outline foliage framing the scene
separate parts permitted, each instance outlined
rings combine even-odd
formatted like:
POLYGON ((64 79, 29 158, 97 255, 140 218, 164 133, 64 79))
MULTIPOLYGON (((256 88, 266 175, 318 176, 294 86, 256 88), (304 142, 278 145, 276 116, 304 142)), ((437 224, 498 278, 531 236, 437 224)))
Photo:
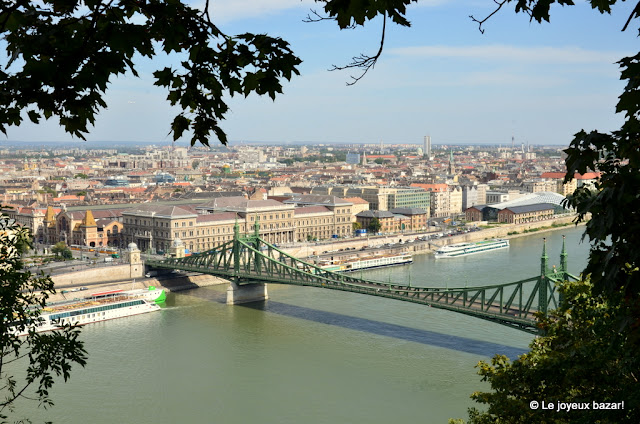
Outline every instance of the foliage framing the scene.
POLYGON ((579 281, 564 284, 560 289, 565 300, 558 310, 551 312, 549 317, 541 318, 541 326, 546 332, 545 336, 537 338, 530 345, 531 351, 512 362, 502 355, 497 355, 488 363, 482 360, 477 366, 483 379, 490 382, 492 392, 475 392, 472 397, 475 401, 488 407, 485 412, 471 407, 468 424, 510 423, 514 424, 543 423, 640 423, 640 386, 637 381, 640 376, 640 357, 637 353, 637 345, 629 333, 620 328, 620 318, 629 315, 628 305, 621 301, 621 295, 609 296, 595 294, 589 281, 579 281), (582 408, 570 411, 558 410, 560 402, 579 404, 582 408), (607 404, 617 403, 618 409, 602 409, 607 404))
POLYGON ((30 323, 36 322, 50 294, 54 293, 52 280, 47 276, 35 276, 30 272, 23 269, 22 255, 31 245, 31 238, 28 231, 3 215, 0 218, 0 392, 0 421, 3 422, 14 409, 15 401, 21 398, 33 399, 34 395, 41 405, 47 406, 52 404, 48 391, 53 386, 55 377, 61 377, 66 381, 74 364, 84 366, 87 358, 82 342, 78 340, 79 330, 67 325, 61 330, 44 333, 36 333, 30 323), (29 329, 29 333, 26 337, 15 335, 29 329))
POLYGON ((183 2, 175 0, 126 0, 112 1, 44 0, 40 2, 0 0, 0 34, 7 44, 8 64, 0 70, 0 131, 6 134, 7 126, 20 125, 26 115, 34 123, 56 116, 66 131, 74 136, 84 139, 101 108, 107 107, 103 97, 112 78, 128 71, 138 77, 134 61, 135 55, 151 58, 161 53, 177 55, 179 66, 160 69, 154 72, 155 85, 168 89, 167 101, 183 110, 172 120, 170 131, 175 141, 188 130, 192 132, 191 145, 197 142, 208 145, 212 133, 225 145, 228 137, 219 125, 229 109, 224 99, 225 95, 268 94, 273 100, 282 90, 281 79, 290 79, 301 62, 291 51, 286 41, 266 35, 248 33, 232 36, 223 33, 212 23, 208 11, 208 0, 203 11, 196 10, 183 2))

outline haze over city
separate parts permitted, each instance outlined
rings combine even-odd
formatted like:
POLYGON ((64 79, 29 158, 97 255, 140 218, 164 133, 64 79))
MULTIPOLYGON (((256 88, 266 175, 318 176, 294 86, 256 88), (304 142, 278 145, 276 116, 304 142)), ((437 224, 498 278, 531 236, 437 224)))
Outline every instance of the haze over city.
MULTIPOLYGON (((637 39, 633 30, 620 31, 633 5, 617 3, 611 15, 601 15, 584 2, 569 8, 552 7, 550 24, 529 23, 527 16, 514 14, 513 10, 503 9, 485 24, 485 33, 481 34, 468 15, 483 18, 493 10, 494 2, 460 1, 431 1, 409 6, 410 29, 388 25, 384 54, 375 68, 355 86, 347 87, 349 71, 329 72, 330 66, 347 64, 353 56, 363 53, 373 54, 378 48, 381 22, 376 20, 363 29, 340 31, 333 22, 306 23, 302 21, 316 4, 308 0, 240 1, 213 1, 213 18, 225 33, 263 32, 284 38, 302 60, 301 75, 284 85, 284 93, 273 102, 267 97, 234 98, 230 104, 232 109, 223 125, 233 145, 243 142, 372 143, 421 143, 424 135, 431 135, 434 144, 488 143, 509 145, 513 136, 517 143, 567 145, 579 129, 609 131, 619 128, 623 117, 614 114, 617 98, 624 86, 616 61, 633 53, 637 39)), ((113 81, 106 96, 109 108, 103 111, 87 137, 88 141, 170 143, 169 125, 174 113, 165 99, 166 93, 153 85, 153 70, 178 63, 180 57, 169 57, 161 60, 137 60, 140 79, 129 75, 113 81)), ((36 126, 27 121, 22 126, 9 128, 7 141, 74 141, 54 120, 36 126)))

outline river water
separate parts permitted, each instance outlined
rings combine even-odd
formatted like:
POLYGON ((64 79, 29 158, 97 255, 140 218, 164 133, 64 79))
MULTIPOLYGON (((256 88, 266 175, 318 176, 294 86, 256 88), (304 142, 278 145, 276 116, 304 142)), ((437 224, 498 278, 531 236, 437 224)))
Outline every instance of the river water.
MULTIPOLYGON (((468 398, 472 392, 489 388, 477 375, 473 365, 500 352, 513 358, 526 351, 532 335, 482 320, 429 307, 363 295, 295 286, 269 285, 270 301, 250 306, 225 306, 225 287, 217 286, 170 295, 165 308, 159 312, 105 322, 84 327, 81 334, 89 354, 88 367, 75 369, 69 382, 55 385, 52 393, 55 406, 47 410, 35 409, 33 402, 18 405, 32 419, 57 423, 319 423, 446 423, 448 418, 466 417, 466 409, 474 403, 468 398)), ((512 240, 509 249, 449 260, 435 260, 432 255, 418 255, 410 266, 381 269, 364 273, 367 278, 429 286, 467 286, 510 282, 538 274, 543 235, 535 234, 512 240)), ((577 275, 586 263, 588 245, 578 243, 584 227, 545 233, 550 264, 558 264, 563 232, 566 236, 570 271, 577 275)))

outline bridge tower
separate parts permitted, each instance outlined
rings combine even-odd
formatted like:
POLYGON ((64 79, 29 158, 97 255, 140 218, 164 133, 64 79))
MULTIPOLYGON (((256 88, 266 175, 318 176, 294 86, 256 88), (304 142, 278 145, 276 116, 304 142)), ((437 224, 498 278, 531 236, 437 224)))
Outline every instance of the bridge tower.
MULTIPOLYGON (((234 226, 233 253, 234 265, 234 275, 227 290, 227 304, 231 305, 245 303, 268 300, 267 286, 263 283, 239 284, 240 274, 240 258, 243 253, 239 241, 240 233, 237 219, 234 226)), ((258 244, 259 225, 256 218, 255 229, 255 244, 256 250, 260 250, 258 244)))
POLYGON ((563 278, 566 279, 566 274, 568 273, 567 260, 567 254, 565 244, 565 237, 563 234, 563 241, 562 250, 560 256, 560 270, 563 274, 563 278))
MULTIPOLYGON (((569 276, 567 260, 567 253, 565 243, 565 237, 563 234, 563 241, 562 250, 560 256, 560 271, 562 275, 562 280, 568 280, 569 276)), ((564 300, 563 292, 559 292, 558 297, 558 304, 562 304, 564 300)))
POLYGON ((541 258, 541 270, 539 279, 538 284, 538 311, 546 315, 548 308, 548 279, 547 275, 548 271, 548 257, 546 251, 546 238, 543 238, 543 250, 541 258))

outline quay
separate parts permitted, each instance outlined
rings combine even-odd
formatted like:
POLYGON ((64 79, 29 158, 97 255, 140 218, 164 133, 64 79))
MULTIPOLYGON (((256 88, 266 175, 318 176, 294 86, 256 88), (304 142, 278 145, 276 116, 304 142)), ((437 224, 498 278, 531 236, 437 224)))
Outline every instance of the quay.
POLYGON ((326 242, 299 244, 291 247, 283 246, 281 250, 291 255, 302 259, 309 258, 325 259, 332 256, 356 255, 362 257, 375 253, 396 254, 408 251, 415 255, 431 253, 443 246, 456 243, 481 241, 496 238, 511 239, 530 235, 534 232, 542 234, 547 232, 564 229, 573 224, 576 216, 572 214, 552 219, 519 224, 501 224, 475 231, 422 241, 416 239, 438 233, 438 231, 409 233, 345 239, 338 239, 334 241, 326 242))
MULTIPOLYGON (((416 233, 344 239, 323 243, 306 243, 289 247, 284 245, 281 250, 292 256, 311 262, 327 259, 333 256, 335 259, 348 256, 366 257, 375 254, 398 254, 409 251, 413 254, 422 254, 431 253, 444 245, 456 243, 478 241, 495 238, 513 238, 531 235, 531 229, 537 229, 536 234, 563 229, 574 221, 575 216, 571 215, 553 219, 522 224, 504 224, 471 232, 423 241, 416 241, 414 239, 436 233, 416 233)), ((57 292, 51 297, 51 301, 63 300, 72 298, 79 293, 72 292, 73 288, 86 287, 93 291, 116 289, 146 288, 151 285, 173 292, 229 283, 227 279, 212 275, 193 273, 166 273, 155 277, 145 278, 145 268, 139 251, 133 254, 134 262, 120 265, 112 265, 59 274, 52 276, 57 292)))

